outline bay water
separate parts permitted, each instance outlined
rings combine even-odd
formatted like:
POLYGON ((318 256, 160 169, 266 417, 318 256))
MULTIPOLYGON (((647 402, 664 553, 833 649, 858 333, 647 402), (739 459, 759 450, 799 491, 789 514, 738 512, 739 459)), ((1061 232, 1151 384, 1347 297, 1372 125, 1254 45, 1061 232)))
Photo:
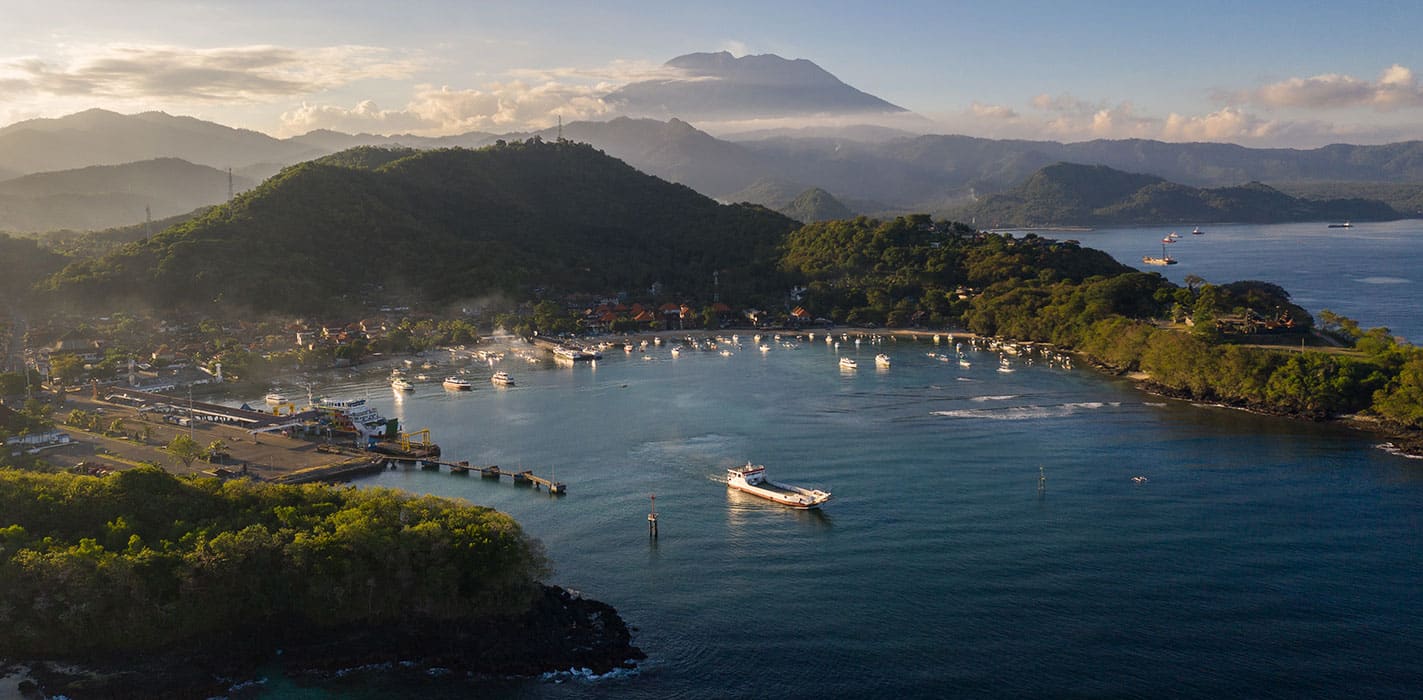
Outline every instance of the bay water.
MULTIPOLYGON (((509 513, 548 548, 555 582, 616 606, 649 656, 634 672, 593 679, 574 673, 533 680, 486 681, 365 673, 317 688, 269 678, 265 697, 437 697, 618 698, 1072 696, 1407 697, 1423 686, 1423 463, 1376 449, 1376 438, 1349 430, 1161 399, 1095 372, 1017 358, 1001 373, 997 354, 965 349, 970 368, 926 354, 954 355, 952 345, 902 339, 773 340, 763 353, 745 331, 735 352, 612 351, 595 364, 527 364, 511 355, 495 366, 466 365, 474 392, 445 392, 436 380, 398 397, 377 370, 330 376, 320 391, 332 396, 365 397, 410 430, 429 427, 448 458, 531 470, 569 485, 562 498, 496 481, 404 466, 357 482, 469 500, 509 513), (795 511, 726 489, 724 470, 749 461, 765 464, 771 479, 830 490, 835 498, 821 511, 795 511), (487 381, 495 368, 513 373, 519 385, 500 390, 487 381), (660 537, 649 538, 646 518, 655 493, 660 537), (837 368, 844 355, 858 358, 858 371, 837 368), (893 367, 876 370, 873 357, 890 354, 893 367)), ((1423 320, 1406 297, 1419 267, 1395 268, 1397 260, 1417 260, 1404 225, 1386 224, 1358 269, 1317 272, 1338 262, 1301 250, 1318 232, 1294 227, 1215 227, 1172 252, 1184 262, 1165 272, 1175 280, 1193 272, 1213 282, 1257 278, 1281 283, 1312 312, 1323 306, 1418 338, 1423 320)), ((1139 260, 1159 228, 1074 234, 1084 243, 1139 260)))

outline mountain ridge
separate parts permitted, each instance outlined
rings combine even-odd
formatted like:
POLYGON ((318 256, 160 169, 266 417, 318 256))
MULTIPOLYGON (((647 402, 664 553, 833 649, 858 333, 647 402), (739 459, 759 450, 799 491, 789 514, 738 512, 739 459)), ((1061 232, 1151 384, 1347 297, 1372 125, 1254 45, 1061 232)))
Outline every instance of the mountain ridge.
POLYGON ((988 196, 955 212, 958 219, 977 221, 990 228, 1009 226, 1090 226, 1143 224, 1244 222, 1255 223, 1320 220, 1386 220, 1403 216, 1383 202, 1356 198, 1321 200, 1295 198, 1259 182, 1218 188, 1195 188, 1152 175, 1125 172, 1101 165, 1087 165, 1064 162, 1046 166, 1010 190, 988 196))

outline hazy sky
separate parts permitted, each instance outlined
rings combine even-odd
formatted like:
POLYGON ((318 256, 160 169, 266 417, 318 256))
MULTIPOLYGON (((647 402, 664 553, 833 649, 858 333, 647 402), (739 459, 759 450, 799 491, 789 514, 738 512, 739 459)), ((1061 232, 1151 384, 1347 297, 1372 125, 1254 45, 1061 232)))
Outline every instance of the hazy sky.
POLYGON ((1063 140, 1134 137, 1310 147, 1333 142, 1374 143, 1423 137, 1423 2, 1043 2, 812 2, 719 0, 680 7, 674 2, 567 2, 215 0, 0 0, 0 125, 99 107, 127 113, 157 109, 285 136, 318 128, 385 133, 447 134, 473 130, 503 132, 565 120, 614 117, 599 97, 628 81, 659 75, 662 62, 683 53, 724 50, 810 59, 849 84, 930 118, 934 132, 1063 140))

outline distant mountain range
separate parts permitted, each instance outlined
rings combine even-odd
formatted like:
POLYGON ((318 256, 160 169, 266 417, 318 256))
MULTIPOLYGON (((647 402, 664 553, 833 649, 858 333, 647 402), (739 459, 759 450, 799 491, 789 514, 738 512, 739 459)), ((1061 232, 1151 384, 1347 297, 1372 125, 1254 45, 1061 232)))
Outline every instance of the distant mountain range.
MULTIPOLYGON (((1224 187, 1248 182, 1281 183, 1319 199, 1360 193, 1359 182, 1398 186, 1380 193, 1403 211, 1417 212, 1423 189, 1410 189, 1423 181, 1423 141, 1368 146, 1334 145, 1310 150, 1249 148, 1221 143, 1171 143, 1143 140, 1101 140, 1067 144, 1049 141, 999 140, 949 135, 917 135, 869 124, 828 127, 812 115, 906 114, 902 108, 851 87, 808 60, 788 60, 772 55, 736 57, 723 53, 686 54, 667 62, 668 77, 629 84, 606 97, 629 111, 656 116, 563 124, 562 136, 593 146, 647 173, 688 186, 710 197, 782 206, 787 203, 736 196, 763 181, 794 183, 794 194, 818 187, 857 212, 877 215, 918 212, 944 216, 985 195, 1004 192, 1043 168, 1059 162, 1101 165, 1128 172, 1147 173, 1191 187, 1224 187), (763 129, 720 139, 694 125, 729 118, 752 120, 758 115, 779 115, 778 123, 792 128, 763 129)), ((289 165, 365 144, 429 149, 456 146, 476 148, 501 140, 557 139, 557 128, 502 134, 474 132, 444 137, 356 134, 319 130, 284 139, 191 118, 153 112, 131 115, 91 110, 55 119, 35 119, 0 128, 0 180, 36 173, 173 158, 233 173, 256 182, 289 165)), ((133 198, 121 201, 108 191, 65 192, 76 199, 68 225, 112 224, 117 211, 135 212, 133 198), (90 214, 78 195, 99 197, 90 214)), ((0 227, 50 227, 61 222, 11 200, 0 205, 13 212, 0 227)))
POLYGON ((1130 173, 1103 166, 1060 163, 1040 169, 1020 185, 1006 192, 991 195, 954 213, 954 219, 972 221, 985 228, 1016 226, 1092 226, 1146 224, 1199 224, 1221 222, 1274 222, 1324 220, 1386 220, 1400 217, 1399 213, 1381 201, 1361 199, 1307 200, 1293 197, 1257 182, 1236 186, 1204 189, 1173 183, 1151 175, 1130 173))
POLYGON ((849 86, 808 59, 789 60, 773 54, 749 55, 738 58, 725 51, 717 53, 693 53, 671 59, 664 66, 676 73, 675 77, 646 80, 625 85, 606 96, 605 100, 625 114, 660 118, 677 117, 687 120, 745 120, 771 117, 903 113, 908 110, 849 86))
MULTIPOLYGON (((164 158, 121 165, 93 166, 79 169, 32 174, 0 182, 0 230, 18 231, 97 230, 144 221, 149 214, 156 219, 187 213, 199 207, 224 202, 228 196, 229 180, 226 172, 174 158, 164 158)), ((235 193, 251 188, 252 181, 235 175, 231 184, 235 193)))

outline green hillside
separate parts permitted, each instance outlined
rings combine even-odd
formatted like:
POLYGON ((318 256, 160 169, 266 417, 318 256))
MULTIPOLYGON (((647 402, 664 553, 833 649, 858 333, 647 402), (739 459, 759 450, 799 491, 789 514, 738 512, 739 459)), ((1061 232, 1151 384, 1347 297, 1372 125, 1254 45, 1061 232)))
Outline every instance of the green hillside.
POLYGON ((777 209, 793 219, 807 223, 851 218, 855 215, 846 205, 824 190, 817 188, 813 188, 803 192, 785 206, 777 209))
POLYGON ((1292 197, 1258 182, 1238 186, 1204 189, 1169 182, 1155 176, 1127 173, 1104 166, 1059 163, 1038 170, 1022 184, 1006 192, 989 196, 954 213, 957 219, 976 220, 991 227, 1014 226, 1094 226, 1173 223, 1238 222, 1264 223, 1337 219, 1380 220, 1399 218, 1399 213, 1382 202, 1364 199, 1311 200, 1292 197))
POLYGON ((112 300, 133 297, 164 307, 222 302, 293 313, 334 309, 401 291, 435 303, 503 292, 520 299, 543 293, 638 291, 658 282, 672 295, 708 295, 712 271, 720 271, 722 295, 748 295, 779 288, 773 261, 775 248, 796 223, 761 207, 721 205, 686 188, 644 174, 586 145, 533 140, 476 150, 448 149, 405 154, 381 165, 379 154, 371 150, 328 162, 309 162, 288 168, 256 188, 194 220, 99 259, 75 263, 51 280, 48 289, 73 299, 112 300))

